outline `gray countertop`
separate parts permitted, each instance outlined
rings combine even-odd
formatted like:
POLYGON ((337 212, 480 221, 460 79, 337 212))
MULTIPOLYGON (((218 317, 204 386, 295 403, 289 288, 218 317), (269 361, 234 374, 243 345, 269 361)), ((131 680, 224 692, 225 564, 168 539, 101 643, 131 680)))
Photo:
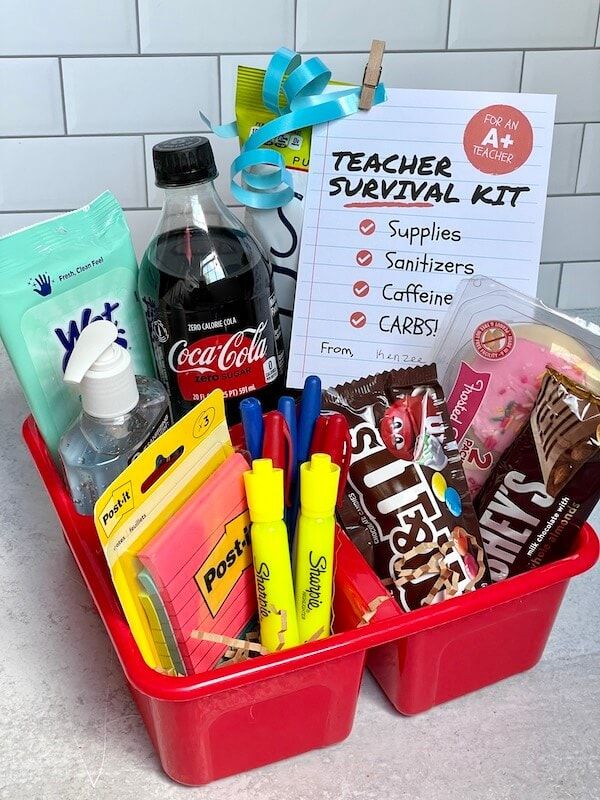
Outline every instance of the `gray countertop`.
MULTIPOLYGON (((3 350, 0 356, 0 390, 2 461, 0 472, 0 603, 2 658, 0 665, 0 798, 8 800, 129 800, 166 800, 189 797, 311 800, 315 798, 394 798, 458 800, 541 800, 568 799, 589 800, 600 797, 600 569, 573 579, 541 663, 530 671, 411 719, 399 716, 367 673, 363 682, 354 728, 346 742, 194 790, 175 785, 162 773, 143 725, 123 681, 117 660, 61 535, 59 525, 20 436, 20 424, 28 411, 3 350)), ((592 520, 600 530, 598 509, 592 520)))

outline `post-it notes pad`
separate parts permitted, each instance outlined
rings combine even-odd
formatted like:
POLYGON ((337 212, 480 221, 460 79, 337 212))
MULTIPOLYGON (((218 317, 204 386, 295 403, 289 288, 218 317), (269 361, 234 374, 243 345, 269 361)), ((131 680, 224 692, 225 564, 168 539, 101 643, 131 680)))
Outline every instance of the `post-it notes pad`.
POLYGON ((250 522, 242 474, 250 468, 242 454, 236 453, 228 457, 137 555, 153 579, 169 617, 178 648, 188 674, 194 674, 215 667, 227 649, 227 645, 191 637, 193 631, 207 632, 237 639, 254 619, 256 612, 256 599, 249 532, 250 522))
POLYGON ((163 528, 176 512, 233 452, 225 415, 223 391, 215 390, 138 455, 104 492, 95 505, 95 525, 123 611, 144 660, 150 667, 169 672, 178 668, 170 654, 168 631, 163 631, 160 622, 160 610, 139 580, 140 564, 138 554, 163 528))

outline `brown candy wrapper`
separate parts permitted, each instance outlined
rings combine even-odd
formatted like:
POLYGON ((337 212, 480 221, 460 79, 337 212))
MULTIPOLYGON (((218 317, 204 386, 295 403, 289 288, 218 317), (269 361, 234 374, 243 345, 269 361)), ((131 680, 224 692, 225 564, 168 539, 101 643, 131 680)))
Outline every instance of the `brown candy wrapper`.
POLYGON ((442 391, 437 381, 435 365, 382 373, 338 386, 323 393, 323 409, 343 413, 349 424, 352 440, 352 454, 346 493, 339 515, 341 524, 386 585, 390 586, 401 607, 408 611, 455 596, 485 585, 489 578, 477 522, 442 391))
POLYGON ((529 421, 503 456, 476 501, 482 536, 493 580, 498 581, 544 564, 567 553, 578 531, 593 509, 600 496, 600 398, 549 367, 545 375, 529 421))

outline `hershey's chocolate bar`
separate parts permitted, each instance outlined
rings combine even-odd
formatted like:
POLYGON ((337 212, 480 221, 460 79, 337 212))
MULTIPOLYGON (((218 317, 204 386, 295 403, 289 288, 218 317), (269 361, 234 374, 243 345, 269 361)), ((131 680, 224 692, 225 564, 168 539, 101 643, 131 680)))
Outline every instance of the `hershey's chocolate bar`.
POLYGON ((490 580, 473 507, 441 388, 437 382, 435 365, 381 373, 324 391, 323 408, 343 413, 349 424, 352 440, 352 452, 346 495, 339 514, 341 523, 378 574, 393 591, 402 608, 411 610, 478 588, 490 580))
POLYGON ((600 398, 548 367, 535 403, 530 420, 501 459, 476 501, 481 533, 493 581, 498 581, 541 565, 567 553, 576 534, 593 509, 600 496, 600 398))

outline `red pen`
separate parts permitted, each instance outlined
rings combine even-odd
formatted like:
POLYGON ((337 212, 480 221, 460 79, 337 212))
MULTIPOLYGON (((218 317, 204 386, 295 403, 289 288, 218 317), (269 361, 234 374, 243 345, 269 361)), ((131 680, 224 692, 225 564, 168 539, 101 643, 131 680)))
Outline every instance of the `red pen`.
POLYGON ((351 438, 348 423, 343 414, 336 412, 331 414, 323 414, 316 420, 311 447, 311 455, 318 452, 329 454, 333 462, 339 466, 341 471, 338 491, 337 506, 341 506, 350 465, 351 449, 351 438))
POLYGON ((264 428, 262 457, 272 459, 273 467, 283 469, 285 478, 285 502, 288 507, 291 500, 290 495, 292 472, 292 461, 293 457, 290 432, 285 418, 280 411, 271 411, 263 416, 264 428))

